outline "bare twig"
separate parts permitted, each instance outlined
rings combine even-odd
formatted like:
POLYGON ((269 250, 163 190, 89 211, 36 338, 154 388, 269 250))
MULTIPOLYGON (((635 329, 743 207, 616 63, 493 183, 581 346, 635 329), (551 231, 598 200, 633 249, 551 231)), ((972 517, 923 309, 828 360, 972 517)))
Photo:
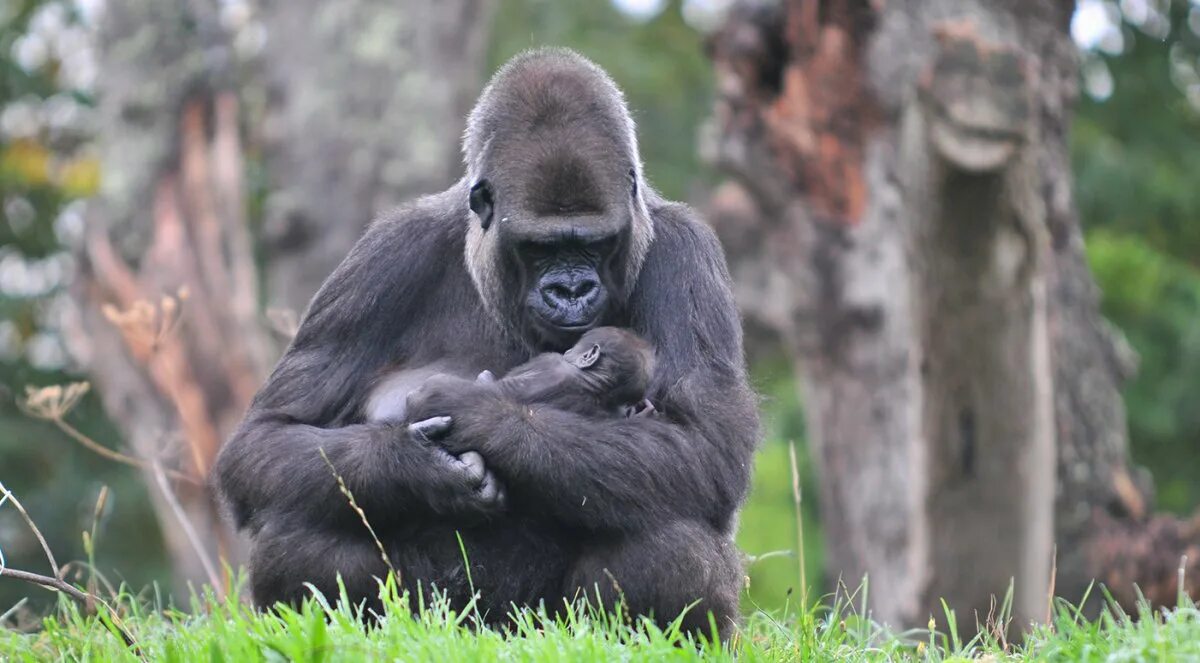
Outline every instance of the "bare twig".
POLYGON ((49 563, 55 578, 60 577, 60 569, 44 537, 41 532, 17 497, 0 482, 0 494, 5 500, 10 501, 18 511, 25 522, 38 540, 49 563))
POLYGON ((1181 556, 1180 563, 1177 570, 1177 586, 1178 596, 1177 600, 1179 606, 1190 605, 1188 594, 1185 588, 1186 572, 1188 560, 1188 556, 1185 554, 1181 556))
POLYGON ((41 586, 54 591, 62 592, 86 607, 95 603, 104 606, 119 634, 126 646, 136 648, 137 642, 125 627, 113 607, 101 598, 83 591, 64 580, 40 574, 9 568, 1 568, 0 577, 8 577, 25 582, 41 586))
POLYGON ((801 591, 802 610, 808 609, 808 589, 806 577, 804 542, 804 534, 800 478, 794 440, 789 440, 789 456, 792 481, 792 491, 797 523, 797 553, 801 591))
MULTIPOLYGON (((104 446, 66 422, 65 417, 91 388, 88 382, 77 382, 64 385, 53 385, 45 387, 26 386, 26 398, 18 403, 19 407, 29 416, 50 422, 71 438, 89 450, 109 460, 147 471, 151 469, 149 463, 140 458, 130 456, 104 446)), ((200 485, 200 480, 192 476, 173 470, 167 470, 167 474, 173 479, 200 485)))
POLYGON ((2 627, 5 621, 18 612, 28 601, 28 597, 22 597, 17 603, 0 615, 0 627, 2 627))
MULTIPOLYGON (((105 447, 81 432, 60 418, 48 420, 69 436, 90 450, 108 459, 147 471, 153 471, 153 467, 157 462, 151 463, 139 458, 129 456, 105 447)), ((201 481, 193 476, 173 469, 161 468, 170 479, 186 482, 193 485, 201 485, 201 481)))
POLYGON ((1054 545, 1052 553, 1052 566, 1050 576, 1050 580, 1047 595, 1047 609, 1045 622, 1052 632, 1054 630, 1053 613, 1054 597, 1056 589, 1057 571, 1057 545, 1054 545))
POLYGON ((191 522, 170 486, 165 472, 159 462, 153 461, 151 465, 153 475, 160 490, 172 511, 180 523, 189 542, 193 548, 199 559, 211 586, 219 594, 223 593, 219 575, 191 522))
POLYGON ((54 572, 54 577, 0 566, 0 577, 8 577, 48 588, 66 594, 89 609, 95 603, 102 605, 107 609, 113 623, 127 646, 136 647, 136 641, 123 625, 115 610, 104 600, 72 585, 61 578, 61 572, 40 530, 30 517, 15 495, 0 482, 0 501, 11 501, 21 514, 27 525, 39 541, 54 572))
POLYGON ((86 604, 92 596, 63 580, 57 578, 10 568, 2 568, 0 572, 0 577, 9 577, 26 582, 38 585, 57 591, 63 592, 79 602, 86 604))

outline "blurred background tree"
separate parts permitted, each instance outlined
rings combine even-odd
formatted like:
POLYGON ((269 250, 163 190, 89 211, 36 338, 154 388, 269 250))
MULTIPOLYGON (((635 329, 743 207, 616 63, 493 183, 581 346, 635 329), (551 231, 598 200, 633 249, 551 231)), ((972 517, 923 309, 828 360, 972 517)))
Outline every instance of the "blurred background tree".
MULTIPOLYGON (((99 163, 89 144, 96 117, 90 90, 95 70, 87 48, 86 18, 74 4, 52 0, 16 0, 0 4, 0 478, 21 498, 63 560, 84 559, 80 533, 92 527, 93 510, 102 486, 110 486, 110 498, 101 516, 96 566, 114 582, 124 579, 137 588, 172 576, 162 552, 161 537, 141 479, 126 467, 92 454, 50 425, 27 416, 18 406, 28 385, 47 385, 80 378, 76 369, 70 366, 59 332, 66 307, 64 292, 76 266, 64 244, 83 231, 82 200, 96 192, 99 163)), ((0 509, 0 547, 10 565, 45 571, 38 547, 13 509, 0 509)), ((98 439, 113 440, 117 435, 96 399, 88 397, 73 417, 81 431, 98 439)), ((52 597, 8 581, 0 584, 0 604, 10 606, 27 594, 44 606, 52 597)))
MULTIPOLYGON (((1086 96, 1078 106, 1072 145, 1079 208, 1087 231, 1089 261, 1104 294, 1104 310, 1141 357, 1139 373, 1126 391, 1134 459, 1153 472, 1163 506, 1183 513, 1200 503, 1200 282, 1200 88, 1195 78, 1200 9, 1194 1, 1083 0, 1072 35, 1081 48, 1086 96)), ((48 424, 27 418, 17 406, 27 384, 50 384, 83 377, 60 339, 65 291, 79 268, 63 247, 83 233, 84 208, 79 201, 95 193, 103 171, 92 139, 98 125, 94 96, 96 63, 88 44, 101 1, 11 0, 0 5, 0 396, 0 479, 21 496, 63 559, 83 558, 79 533, 90 526, 92 505, 102 483, 112 487, 98 548, 100 569, 137 587, 171 578, 158 525, 138 473, 88 453, 48 424)), ((522 48, 548 43, 575 47, 605 67, 625 90, 635 113, 649 178, 666 194, 703 206, 715 177, 698 156, 712 104, 713 76, 703 43, 728 3, 718 0, 625 0, 567 3, 550 0, 500 0, 487 27, 485 65, 463 87, 472 98, 482 75, 522 48)), ((774 341, 752 334, 755 383, 763 394, 768 426, 751 500, 743 514, 739 542, 748 554, 766 557, 750 566, 752 602, 764 608, 780 608, 797 585, 796 558, 768 554, 796 548, 797 533, 785 442, 795 440, 804 449, 803 417, 791 368, 774 341)), ((246 122, 246 213, 260 267, 287 254, 290 240, 315 241, 308 227, 329 222, 320 213, 288 216, 287 180, 307 182, 302 176, 269 171, 267 159, 311 161, 311 152, 272 153, 258 126, 246 122)), ((412 189, 391 188, 391 196, 358 196, 347 224, 360 229, 375 206, 443 185, 456 174, 454 128, 431 130, 442 137, 421 145, 450 150, 444 167, 412 189)), ((0 548, 12 566, 40 568, 37 550, 11 509, 0 509, 0 548)), ((821 546, 812 468, 801 453, 809 582, 820 578, 821 546)), ((106 420, 99 399, 91 394, 70 418, 80 429, 113 446, 122 434, 106 420)), ((264 287, 259 305, 293 307, 305 296, 264 287)), ((31 592, 28 587, 0 581, 0 610, 31 592)), ((251 113, 266 109, 274 97, 265 86, 243 100, 251 113)), ((270 38, 270 22, 241 35, 250 45, 270 38)), ((320 170, 301 189, 321 198, 320 170)), ((303 81, 304 67, 274 69, 303 81)), ((260 12, 278 10, 281 4, 245 3, 260 12)), ((237 74, 267 80, 263 70, 249 68, 237 74)), ((310 278, 299 290, 316 287, 310 278)))
POLYGON ((1200 505, 1200 333, 1200 74, 1200 2, 1108 2, 1085 0, 1078 7, 1071 31, 1082 48, 1083 92, 1073 133, 1072 154, 1079 208, 1086 225, 1089 260, 1103 293, 1103 312, 1123 332, 1140 358, 1137 375, 1125 389, 1134 458, 1152 472, 1162 507, 1182 513, 1200 505))

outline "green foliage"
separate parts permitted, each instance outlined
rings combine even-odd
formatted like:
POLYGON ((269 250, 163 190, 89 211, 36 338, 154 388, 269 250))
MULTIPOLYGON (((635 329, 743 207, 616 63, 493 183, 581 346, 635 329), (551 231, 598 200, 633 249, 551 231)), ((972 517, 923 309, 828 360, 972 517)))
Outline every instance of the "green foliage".
POLYGON ((1125 392, 1136 459, 1153 470, 1161 506, 1183 512, 1200 502, 1200 453, 1200 387, 1200 277, 1200 270, 1156 249, 1140 236, 1098 228, 1089 233, 1087 249, 1090 265, 1103 291, 1103 313, 1123 330, 1129 342, 1139 353, 1139 372, 1125 392))
POLYGON ((8 661, 80 660, 97 661, 297 661, 312 662, 356 660, 453 661, 844 661, 1095 661, 1194 660, 1200 656, 1200 609, 1185 599, 1176 609, 1161 611, 1142 610, 1136 620, 1112 607, 1093 623, 1083 619, 1073 606, 1059 602, 1051 625, 1033 628, 1023 645, 1007 643, 994 631, 972 636, 951 611, 931 621, 931 627, 898 634, 871 622, 858 610, 856 601, 844 600, 785 613, 756 613, 748 618, 728 645, 682 635, 675 625, 662 629, 647 621, 574 604, 554 618, 532 610, 515 613, 508 633, 476 627, 471 607, 455 612, 440 600, 411 614, 408 600, 390 581, 382 591, 385 614, 372 628, 365 627, 354 609, 317 595, 296 610, 284 607, 270 613, 255 612, 233 594, 223 601, 206 594, 187 614, 124 594, 115 602, 118 618, 82 615, 77 606, 64 601, 37 633, 0 632, 0 651, 8 661), (124 644, 112 624, 118 623, 134 638, 136 650, 124 644))
POLYGON ((1113 79, 1113 94, 1105 100, 1081 99, 1072 138, 1072 157, 1079 208, 1087 233, 1088 258, 1102 292, 1102 312, 1122 331, 1141 358, 1138 374, 1125 390, 1134 459, 1153 473, 1162 507, 1183 512, 1200 503, 1200 375, 1200 109, 1200 83, 1187 81, 1200 65, 1200 37, 1189 24, 1200 25, 1200 7, 1185 0, 1171 0, 1169 6, 1169 30, 1151 35, 1130 21, 1120 25, 1125 47, 1119 55, 1086 54, 1088 66, 1106 67, 1113 79), (1193 85, 1191 102, 1180 88, 1193 85))
POLYGON ((788 362, 779 361, 758 366, 754 372, 755 389, 763 396, 763 416, 765 440, 756 458, 751 494, 741 514, 737 541, 740 549, 748 556, 747 571, 749 582, 746 609, 782 610, 789 605, 796 606, 804 594, 800 581, 797 550, 803 541, 807 595, 811 597, 829 590, 823 582, 823 544, 816 499, 815 469, 807 451, 803 430, 803 418, 794 379, 787 369, 788 362), (802 492, 801 505, 802 520, 798 519, 792 489, 792 476, 788 450, 789 443, 795 443, 802 492), (802 538, 798 530, 802 521, 804 529, 802 538))

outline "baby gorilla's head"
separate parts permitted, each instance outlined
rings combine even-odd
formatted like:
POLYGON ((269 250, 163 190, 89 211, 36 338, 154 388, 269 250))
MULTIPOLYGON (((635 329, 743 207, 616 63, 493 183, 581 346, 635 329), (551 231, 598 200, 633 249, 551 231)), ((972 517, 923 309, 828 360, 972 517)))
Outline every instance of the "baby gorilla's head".
POLYGON ((644 398, 653 372, 655 359, 653 350, 648 343, 630 331, 615 327, 599 327, 585 333, 576 344, 564 353, 563 359, 582 371, 591 385, 600 393, 605 393, 609 403, 636 403, 644 398))

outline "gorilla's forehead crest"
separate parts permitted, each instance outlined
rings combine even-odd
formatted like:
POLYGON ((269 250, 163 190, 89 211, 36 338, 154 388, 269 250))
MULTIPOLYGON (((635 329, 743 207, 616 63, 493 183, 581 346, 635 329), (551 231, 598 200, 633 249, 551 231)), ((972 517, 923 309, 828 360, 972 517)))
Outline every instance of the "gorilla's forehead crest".
POLYGON ((494 75, 470 115, 463 143, 464 159, 471 176, 477 175, 492 151, 506 143, 537 137, 552 143, 558 138, 596 145, 576 144, 570 147, 583 152, 598 149, 611 150, 616 147, 641 175, 633 121, 620 90, 602 69, 574 51, 558 48, 544 48, 525 52, 513 58, 494 75))

